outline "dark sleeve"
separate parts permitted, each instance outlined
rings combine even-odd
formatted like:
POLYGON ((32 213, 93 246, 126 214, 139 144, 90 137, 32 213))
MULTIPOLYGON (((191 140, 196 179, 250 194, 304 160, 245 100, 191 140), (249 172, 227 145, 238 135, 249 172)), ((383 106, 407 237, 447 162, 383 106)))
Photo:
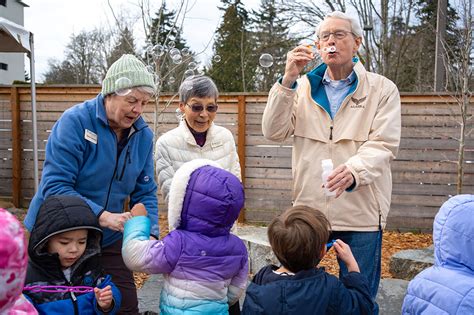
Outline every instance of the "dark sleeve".
POLYGON ((367 278, 363 275, 357 272, 350 272, 341 279, 335 286, 332 291, 332 297, 328 309, 328 314, 366 314, 368 315, 373 313, 374 303, 371 297, 367 278))

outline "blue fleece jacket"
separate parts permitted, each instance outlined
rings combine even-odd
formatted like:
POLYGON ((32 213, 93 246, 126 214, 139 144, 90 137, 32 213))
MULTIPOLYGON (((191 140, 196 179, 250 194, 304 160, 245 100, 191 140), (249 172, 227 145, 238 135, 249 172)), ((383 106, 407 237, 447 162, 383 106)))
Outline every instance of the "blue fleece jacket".
MULTIPOLYGON (((135 122, 130 133, 128 142, 118 156, 117 136, 110 127, 106 115, 103 96, 99 94, 96 98, 74 106, 64 112, 60 119, 56 122, 48 139, 41 181, 38 191, 33 198, 24 221, 25 225, 30 232, 34 224, 38 210, 46 197, 52 195, 76 195, 82 197, 98 217, 105 210, 115 213, 122 213, 125 200, 130 195, 130 207, 137 203, 144 203, 151 221, 151 234, 158 235, 158 209, 156 191, 157 187, 154 179, 153 156, 153 134, 142 117, 135 122)), ((122 233, 104 228, 103 248, 122 238, 122 233)))

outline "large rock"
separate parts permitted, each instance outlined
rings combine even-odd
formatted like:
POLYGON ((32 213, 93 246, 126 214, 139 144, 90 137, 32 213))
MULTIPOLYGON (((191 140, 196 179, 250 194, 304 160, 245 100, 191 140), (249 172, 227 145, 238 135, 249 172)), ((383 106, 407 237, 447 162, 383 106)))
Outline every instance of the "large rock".
POLYGON ((270 245, 268 241, 267 232, 267 228, 262 227, 246 226, 237 226, 233 231, 233 233, 240 237, 246 245, 249 257, 249 273, 252 275, 256 274, 260 269, 267 265, 272 264, 279 265, 278 260, 271 249, 270 245))
POLYGON ((408 285, 409 281, 397 279, 381 279, 378 292, 376 299, 379 306, 379 314, 384 315, 398 315, 401 313, 401 309, 408 285))
POLYGON ((395 278, 407 280, 411 280, 420 272, 434 264, 433 246, 424 249, 410 250, 404 250, 396 253, 392 256, 390 260, 389 269, 391 273, 395 278))

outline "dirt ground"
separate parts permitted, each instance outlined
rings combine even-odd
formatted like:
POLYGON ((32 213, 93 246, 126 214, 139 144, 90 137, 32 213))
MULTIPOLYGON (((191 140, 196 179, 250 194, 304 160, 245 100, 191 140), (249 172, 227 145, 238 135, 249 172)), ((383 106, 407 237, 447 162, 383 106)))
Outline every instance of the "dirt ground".
MULTIPOLYGON (((390 257, 396 252, 407 249, 416 249, 426 247, 432 245, 432 234, 422 233, 416 233, 406 232, 404 233, 392 231, 385 231, 383 235, 382 250, 382 278, 394 278, 389 271, 389 265, 390 257)), ((337 275, 339 269, 334 250, 330 250, 321 263, 320 266, 324 266, 329 273, 337 275)), ((162 215, 159 220, 160 224, 160 238, 165 236, 168 232, 168 225, 166 216, 162 215)), ((141 287, 148 277, 148 275, 143 273, 134 273, 135 280, 137 287, 141 287)))

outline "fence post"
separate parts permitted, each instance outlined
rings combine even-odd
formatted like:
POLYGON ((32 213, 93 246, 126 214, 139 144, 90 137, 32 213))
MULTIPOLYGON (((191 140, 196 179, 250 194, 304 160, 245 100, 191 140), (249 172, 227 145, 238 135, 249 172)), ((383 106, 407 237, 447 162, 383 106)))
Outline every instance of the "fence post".
POLYGON ((21 188, 21 168, 22 170, 21 161, 21 129, 20 106, 20 100, 18 91, 18 87, 12 85, 11 89, 10 98, 12 126, 12 202, 15 207, 21 207, 22 203, 21 188))
MULTIPOLYGON (((246 99, 245 95, 238 95, 238 131, 237 148, 241 169, 241 173, 242 183, 245 188, 245 169, 246 165, 245 156, 246 156, 245 151, 246 126, 246 99)), ((245 222, 245 208, 243 208, 240 213, 238 218, 238 222, 241 223, 245 222)))

